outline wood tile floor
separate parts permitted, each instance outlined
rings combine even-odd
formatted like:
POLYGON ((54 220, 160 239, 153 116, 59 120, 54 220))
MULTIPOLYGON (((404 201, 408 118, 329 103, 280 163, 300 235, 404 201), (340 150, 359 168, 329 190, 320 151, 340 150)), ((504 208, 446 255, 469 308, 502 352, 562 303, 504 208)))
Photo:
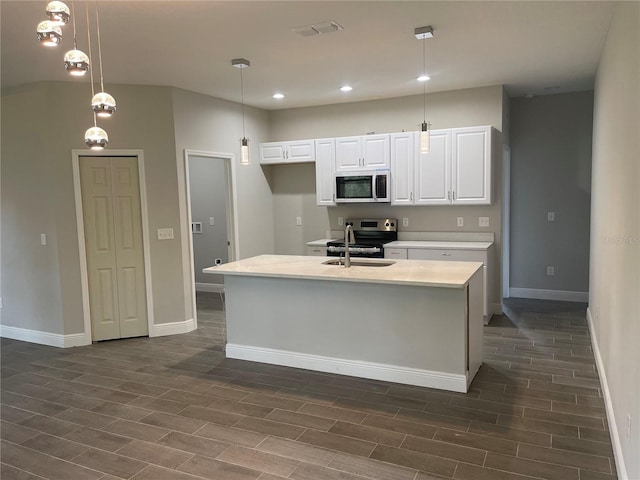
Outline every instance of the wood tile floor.
POLYGON ((245 480, 293 479, 298 480, 426 480, 445 477, 463 480, 614 480, 616 476, 603 401, 586 325, 584 304, 510 300, 506 315, 495 317, 485 331, 485 362, 467 395, 227 359, 223 358, 224 315, 218 294, 199 294, 199 329, 192 333, 168 337, 119 340, 66 350, 2 339, 1 428, 2 480, 25 479, 245 480))

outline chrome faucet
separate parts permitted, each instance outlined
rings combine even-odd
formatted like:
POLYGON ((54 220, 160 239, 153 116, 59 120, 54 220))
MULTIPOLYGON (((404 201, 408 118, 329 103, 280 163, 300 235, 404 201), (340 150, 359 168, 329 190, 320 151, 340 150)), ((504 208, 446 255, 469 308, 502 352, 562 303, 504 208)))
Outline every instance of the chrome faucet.
POLYGON ((344 236, 345 238, 345 258, 344 262, 345 268, 349 268, 351 266, 350 261, 350 254, 349 245, 350 243, 355 244, 355 237, 353 231, 352 224, 346 224, 344 236))

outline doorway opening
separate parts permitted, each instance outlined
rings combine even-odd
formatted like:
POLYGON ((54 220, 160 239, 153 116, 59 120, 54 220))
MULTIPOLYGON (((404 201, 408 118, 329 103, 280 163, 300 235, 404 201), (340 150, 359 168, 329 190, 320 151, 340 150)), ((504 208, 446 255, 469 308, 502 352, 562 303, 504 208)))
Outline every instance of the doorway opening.
POLYGON ((234 156, 230 154, 185 150, 184 157, 184 166, 187 220, 183 227, 189 237, 189 246, 190 270, 189 274, 194 320, 197 326, 198 292, 202 301, 210 301, 212 295, 223 301, 224 287, 223 276, 202 273, 203 268, 236 260, 238 256, 238 224, 236 214, 235 175, 234 156))

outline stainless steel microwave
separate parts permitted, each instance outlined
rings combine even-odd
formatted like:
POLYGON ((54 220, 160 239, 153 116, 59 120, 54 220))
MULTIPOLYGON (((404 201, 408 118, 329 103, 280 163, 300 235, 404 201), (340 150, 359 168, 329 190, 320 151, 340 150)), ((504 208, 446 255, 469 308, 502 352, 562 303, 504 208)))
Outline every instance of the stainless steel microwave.
POLYGON ((336 194, 336 203, 345 203, 390 202, 390 170, 356 170, 348 172, 336 172, 335 178, 336 194))

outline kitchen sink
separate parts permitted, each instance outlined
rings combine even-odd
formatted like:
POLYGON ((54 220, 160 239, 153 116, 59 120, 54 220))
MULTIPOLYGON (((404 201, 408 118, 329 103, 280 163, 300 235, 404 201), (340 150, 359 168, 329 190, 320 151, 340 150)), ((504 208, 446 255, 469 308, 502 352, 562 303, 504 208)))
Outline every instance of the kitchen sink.
MULTIPOLYGON (((351 259, 350 262, 351 266, 383 267, 389 266, 394 264, 397 262, 393 261, 380 259, 361 259, 351 259)), ((344 266, 344 258, 335 258, 323 262, 324 265, 329 265, 344 266)))

